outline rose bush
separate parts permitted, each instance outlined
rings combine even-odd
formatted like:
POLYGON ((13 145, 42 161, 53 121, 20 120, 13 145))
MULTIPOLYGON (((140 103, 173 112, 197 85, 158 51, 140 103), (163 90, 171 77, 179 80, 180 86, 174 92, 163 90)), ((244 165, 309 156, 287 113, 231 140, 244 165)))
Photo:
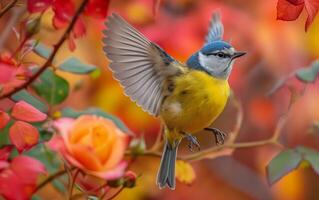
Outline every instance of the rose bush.
POLYGON ((61 137, 55 137, 49 142, 49 146, 54 149, 58 150, 70 164, 82 170, 88 174, 93 175, 108 180, 116 179, 122 176, 128 164, 123 159, 125 151, 128 145, 129 136, 120 130, 111 120, 92 115, 83 115, 77 119, 65 118, 61 118, 55 122, 55 126, 61 135, 61 137))

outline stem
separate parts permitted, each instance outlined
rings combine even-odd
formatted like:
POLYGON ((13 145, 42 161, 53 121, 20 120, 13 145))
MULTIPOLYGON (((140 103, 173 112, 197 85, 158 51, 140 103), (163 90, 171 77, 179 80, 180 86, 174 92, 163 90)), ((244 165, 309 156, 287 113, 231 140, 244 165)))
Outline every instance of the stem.
POLYGON ((52 174, 43 181, 35 188, 34 193, 35 193, 45 186, 52 181, 57 178, 65 174, 66 173, 68 172, 64 169, 59 171, 58 171, 53 174, 52 174))
POLYGON ((162 141, 163 143, 162 136, 164 134, 165 128, 163 123, 161 123, 160 129, 158 133, 155 141, 153 145, 150 149, 150 150, 154 150, 154 151, 158 149, 158 148, 162 146, 162 141))
POLYGON ((66 30, 58 42, 54 46, 53 50, 50 56, 47 60, 37 72, 32 76, 31 76, 29 80, 23 84, 11 91, 6 94, 0 96, 0 100, 5 98, 9 97, 15 93, 25 88, 35 81, 52 63, 52 62, 60 48, 65 41, 68 37, 72 30, 76 22, 80 15, 84 10, 89 0, 83 0, 83 1, 76 12, 66 30))
POLYGON ((69 198, 67 199, 71 200, 72 198, 73 190, 78 174, 79 176, 80 171, 81 170, 77 169, 72 179, 72 181, 70 185, 69 192, 69 198))
POLYGON ((3 8, 0 12, 0 18, 6 13, 13 7, 15 6, 15 5, 18 1, 19 0, 14 0, 12 1, 3 8))

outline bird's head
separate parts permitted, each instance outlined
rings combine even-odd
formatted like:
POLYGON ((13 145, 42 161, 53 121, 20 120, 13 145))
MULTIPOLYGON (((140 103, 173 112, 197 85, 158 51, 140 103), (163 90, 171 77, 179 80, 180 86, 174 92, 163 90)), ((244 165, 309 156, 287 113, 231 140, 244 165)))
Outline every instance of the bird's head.
POLYGON ((223 26, 220 20, 219 13, 215 12, 212 18, 210 27, 209 32, 206 38, 206 42, 204 46, 200 50, 194 54, 188 59, 187 64, 190 67, 198 70, 202 70, 217 78, 227 79, 231 72, 233 63, 235 59, 242 56, 247 53, 236 51, 232 45, 222 39, 223 37, 223 26))
POLYGON ((237 58, 242 56, 246 54, 246 53, 237 51, 228 43, 224 41, 215 41, 205 45, 198 53, 198 57, 197 57, 199 65, 207 72, 212 75, 219 78, 228 78, 232 69, 233 61, 237 58))

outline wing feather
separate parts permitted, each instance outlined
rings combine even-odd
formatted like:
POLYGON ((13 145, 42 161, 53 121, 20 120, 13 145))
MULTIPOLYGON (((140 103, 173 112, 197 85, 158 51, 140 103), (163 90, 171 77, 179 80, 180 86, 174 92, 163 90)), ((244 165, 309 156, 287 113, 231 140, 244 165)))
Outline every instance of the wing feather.
POLYGON ((115 79, 117 79, 123 87, 126 95, 127 95, 146 111, 155 116, 159 114, 161 105, 164 98, 164 83, 167 77, 175 74, 180 73, 180 69, 175 67, 178 62, 171 57, 162 49, 147 39, 139 32, 118 15, 114 14, 109 16, 106 22, 107 29, 103 31, 105 36, 103 39, 104 45, 103 49, 107 56, 111 62, 109 66, 113 73, 115 79), (171 65, 172 61, 176 64, 171 65))

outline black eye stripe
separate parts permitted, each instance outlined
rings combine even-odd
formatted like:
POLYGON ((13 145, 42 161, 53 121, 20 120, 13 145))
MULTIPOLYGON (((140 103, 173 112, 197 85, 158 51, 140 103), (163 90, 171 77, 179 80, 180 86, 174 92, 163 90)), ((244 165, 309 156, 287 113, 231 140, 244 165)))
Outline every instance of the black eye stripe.
POLYGON ((217 56, 222 58, 231 57, 230 55, 223 52, 218 52, 214 53, 209 53, 205 54, 208 56, 212 55, 217 56))

